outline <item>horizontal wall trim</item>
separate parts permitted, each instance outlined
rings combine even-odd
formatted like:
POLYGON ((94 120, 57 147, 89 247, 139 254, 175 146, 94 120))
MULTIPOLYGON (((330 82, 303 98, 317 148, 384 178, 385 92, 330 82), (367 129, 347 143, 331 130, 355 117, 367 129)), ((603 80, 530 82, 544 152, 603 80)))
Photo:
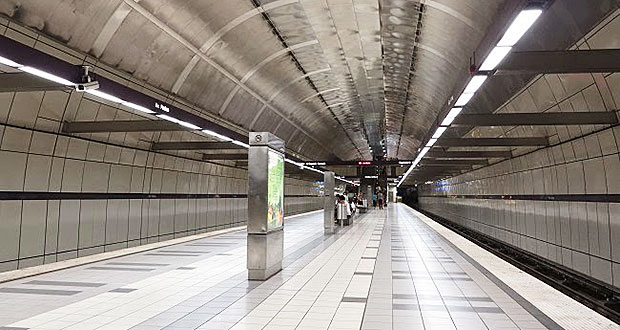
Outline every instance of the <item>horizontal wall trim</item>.
POLYGON ((579 202, 590 202, 613 203, 620 203, 620 194, 558 194, 548 195, 526 194, 521 195, 420 195, 419 198, 443 198, 466 199, 493 200, 516 200, 539 201, 579 202))
MULTIPOLYGON (((248 198, 247 194, 194 194, 172 193, 103 193, 81 192, 31 192, 9 191, 0 191, 0 200, 65 200, 120 200, 131 199, 135 200, 146 199, 152 200, 157 199, 217 199, 221 198, 236 199, 248 198)), ((320 197, 316 195, 285 195, 285 198, 320 197)))

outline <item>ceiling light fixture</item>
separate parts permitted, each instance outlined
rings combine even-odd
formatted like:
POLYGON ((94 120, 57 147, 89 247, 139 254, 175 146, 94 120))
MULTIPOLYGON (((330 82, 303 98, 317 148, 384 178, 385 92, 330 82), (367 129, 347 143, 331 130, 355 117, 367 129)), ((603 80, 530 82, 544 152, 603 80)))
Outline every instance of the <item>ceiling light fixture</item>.
POLYGON ((450 126, 454 120, 460 113, 462 110, 462 108, 458 107, 454 107, 456 108, 452 108, 444 120, 441 124, 441 126, 450 126))
POLYGON ((436 143, 438 139, 434 138, 433 138, 431 139, 430 139, 428 143, 426 145, 427 147, 431 147, 436 143))
POLYGON ((512 47, 506 47, 496 46, 487 57, 478 70, 483 71, 491 71, 495 69, 502 61, 507 55, 511 51, 512 47))
POLYGON ((486 80, 488 77, 485 75, 477 75, 473 77, 472 78, 465 89, 463 93, 466 94, 473 94, 477 92, 478 90, 486 80))
POLYGON ((22 65, 4 57, 0 56, 0 64, 1 64, 12 67, 17 68, 22 67, 22 65))
POLYGON ((195 125, 178 119, 167 115, 159 114, 158 113, 157 117, 163 119, 180 125, 194 130, 201 130, 201 128, 200 127, 195 125))
POLYGON ((227 142, 231 142, 234 140, 218 133, 214 132, 210 130, 202 130, 202 132, 220 140, 227 142))
POLYGON ((447 116, 450 117, 455 117, 459 115, 461 113, 462 109, 461 107, 455 107, 451 109, 447 116))
POLYGON ((155 112, 144 107, 133 103, 132 102, 122 101, 121 104, 127 107, 146 113, 151 114, 155 113, 155 112))
POLYGON ((20 66, 22 67, 18 67, 18 69, 31 74, 47 80, 48 80, 67 86, 71 86, 75 85, 74 83, 68 80, 63 78, 44 71, 32 67, 26 66, 20 66))
POLYGON ((471 100, 474 95, 475 94, 469 93, 471 94, 465 93, 463 93, 458 99, 455 104, 456 107, 462 107, 464 106, 471 100))
POLYGON ((447 127, 445 127, 439 126, 436 131, 432 137, 434 139, 439 139, 447 129, 447 127))
POLYGON ((86 90, 85 92, 89 94, 93 95, 99 98, 109 101, 113 103, 122 103, 123 101, 121 99, 109 94, 102 92, 98 90, 86 90))
POLYGON ((527 9, 522 11, 521 11, 511 24, 497 45, 498 46, 514 46, 536 21, 542 13, 542 9, 527 9))
POLYGON ((250 146, 247 144, 243 142, 235 140, 233 140, 232 143, 239 146, 243 147, 247 149, 249 149, 250 146))

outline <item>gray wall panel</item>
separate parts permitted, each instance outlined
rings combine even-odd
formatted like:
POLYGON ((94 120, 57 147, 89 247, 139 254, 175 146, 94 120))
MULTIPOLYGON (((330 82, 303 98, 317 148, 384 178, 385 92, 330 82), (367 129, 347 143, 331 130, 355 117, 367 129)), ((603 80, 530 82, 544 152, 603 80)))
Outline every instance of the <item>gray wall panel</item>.
POLYGON ((141 234, 142 220, 142 209, 143 201, 135 199, 129 201, 128 229, 128 234, 127 236, 129 241, 135 240, 139 239, 141 234))
MULTIPOLYGON (((97 201, 84 201, 80 203, 80 206, 78 232, 78 249, 84 249, 89 248, 93 246, 93 235, 94 225, 96 214, 95 209, 97 205, 97 201)), ((64 233, 64 229, 61 224, 60 233, 61 237, 64 233)))
POLYGON ((63 200, 60 205, 60 209, 58 233, 58 252, 71 251, 77 249, 79 220, 80 216, 80 202, 73 200, 63 200))
POLYGON ((174 224, 175 204, 175 200, 171 199, 164 199, 159 202, 160 219, 158 231, 160 235, 172 234, 174 231, 174 224))
POLYGON ((47 201, 24 201, 22 211, 20 237, 19 259, 36 256, 40 256, 44 254, 45 244, 45 236, 46 224, 45 222, 47 210, 47 201))
POLYGON ((2 247, 0 250, 0 262, 11 260, 16 260, 18 257, 19 243, 20 227, 22 208, 22 201, 0 201, 0 242, 2 242, 2 247))
POLYGON ((55 254, 57 252, 58 240, 58 230, 60 211, 60 201, 48 201, 47 204, 46 229, 45 240, 45 255, 55 254))

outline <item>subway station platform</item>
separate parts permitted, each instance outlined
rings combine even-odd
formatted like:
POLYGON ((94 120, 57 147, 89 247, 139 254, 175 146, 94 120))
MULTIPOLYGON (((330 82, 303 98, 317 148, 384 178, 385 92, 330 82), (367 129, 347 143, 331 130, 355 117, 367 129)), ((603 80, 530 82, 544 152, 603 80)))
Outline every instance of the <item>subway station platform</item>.
POLYGON ((354 225, 342 228, 336 235, 323 235, 322 213, 316 212, 288 218, 285 228, 285 254, 283 271, 264 282, 246 280, 246 232, 241 230, 26 278, 0 284, 0 329, 52 330, 123 329, 147 330, 164 329, 403 329, 570 329, 616 328, 615 324, 490 254, 403 204, 392 204, 385 210, 375 210, 357 217, 354 225))

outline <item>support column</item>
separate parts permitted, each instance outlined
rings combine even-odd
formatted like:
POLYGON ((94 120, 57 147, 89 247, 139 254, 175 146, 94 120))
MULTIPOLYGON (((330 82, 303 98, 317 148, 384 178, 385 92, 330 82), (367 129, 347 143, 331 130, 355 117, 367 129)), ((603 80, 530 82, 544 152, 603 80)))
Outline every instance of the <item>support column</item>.
POLYGON ((335 198, 334 194, 335 182, 335 172, 326 171, 324 174, 324 234, 331 234, 335 233, 336 229, 334 214, 335 198))
POLYGON ((268 132, 251 132, 249 137, 248 170, 248 225, 247 256, 248 278, 252 280, 265 280, 282 270, 283 246, 284 206, 284 159, 285 145, 283 140, 268 132))

